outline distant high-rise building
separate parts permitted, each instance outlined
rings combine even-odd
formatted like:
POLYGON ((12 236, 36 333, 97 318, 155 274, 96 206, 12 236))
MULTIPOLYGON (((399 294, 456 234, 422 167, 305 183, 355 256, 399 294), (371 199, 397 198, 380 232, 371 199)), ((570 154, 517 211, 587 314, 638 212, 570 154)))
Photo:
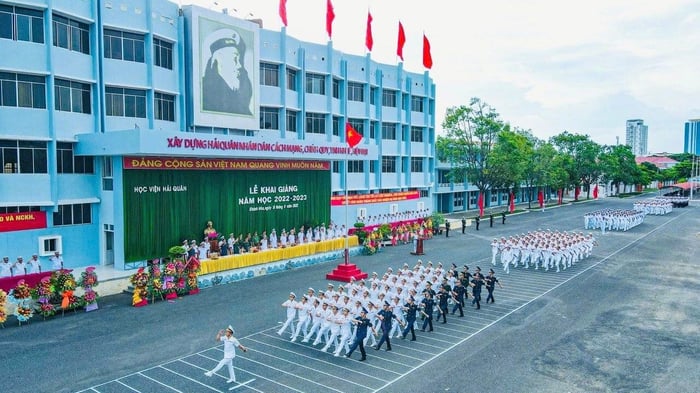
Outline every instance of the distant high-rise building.
POLYGON ((696 155, 700 155, 700 145, 699 141, 700 137, 700 119, 691 119, 685 123, 684 132, 684 153, 691 153, 696 155))
POLYGON ((648 149, 648 126, 644 125, 644 121, 641 119, 633 119, 631 120, 627 120, 626 125, 626 145, 630 146, 635 156, 643 156, 647 155, 648 149))

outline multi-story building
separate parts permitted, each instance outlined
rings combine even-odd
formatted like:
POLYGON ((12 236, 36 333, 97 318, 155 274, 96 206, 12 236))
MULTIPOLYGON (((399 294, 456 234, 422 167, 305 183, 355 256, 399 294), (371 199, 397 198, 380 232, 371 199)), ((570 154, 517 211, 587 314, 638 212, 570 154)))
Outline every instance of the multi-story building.
POLYGON ((644 156, 648 154, 648 126, 644 125, 644 121, 641 119, 634 119, 626 121, 626 145, 630 146, 635 156, 644 156))
POLYGON ((685 123, 684 130, 684 153, 691 153, 696 155, 700 155, 700 145, 698 142, 698 138, 700 138, 700 119, 690 119, 685 123))
POLYGON ((432 210, 431 188, 435 171, 435 86, 428 72, 408 72, 399 64, 378 64, 368 56, 349 55, 334 48, 332 42, 322 45, 297 40, 282 31, 265 30, 257 23, 193 6, 181 8, 171 1, 48 0, 0 1, 0 95, 0 232, 0 255, 39 255, 44 258, 56 251, 63 252, 66 266, 111 265, 120 270, 167 253, 167 247, 177 245, 184 239, 200 239, 208 220, 219 232, 241 234, 334 223, 351 227, 359 216, 381 220, 391 213, 426 214, 432 210), (346 143, 346 122, 364 137, 352 148, 346 143))

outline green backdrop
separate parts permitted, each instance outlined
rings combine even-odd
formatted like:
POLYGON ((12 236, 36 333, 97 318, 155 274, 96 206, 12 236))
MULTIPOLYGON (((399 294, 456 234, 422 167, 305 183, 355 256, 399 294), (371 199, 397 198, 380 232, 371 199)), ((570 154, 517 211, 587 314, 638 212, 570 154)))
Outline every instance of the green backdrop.
POLYGON ((125 261, 132 262, 165 256, 170 247, 181 244, 184 239, 201 241, 207 221, 212 220, 215 228, 219 234, 247 234, 267 230, 268 234, 274 227, 278 234, 284 229, 288 229, 330 222, 330 171, 296 170, 272 171, 141 170, 124 170, 124 226, 125 261))

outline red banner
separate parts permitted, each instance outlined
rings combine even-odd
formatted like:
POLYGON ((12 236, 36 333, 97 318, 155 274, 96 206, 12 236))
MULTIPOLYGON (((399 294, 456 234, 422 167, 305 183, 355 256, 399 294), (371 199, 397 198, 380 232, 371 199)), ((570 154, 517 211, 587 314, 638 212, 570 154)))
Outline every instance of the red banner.
POLYGON ((25 230, 38 229, 47 228, 46 212, 42 211, 31 211, 33 212, 10 213, 4 214, 0 214, 0 232, 5 232, 25 230))
POLYGON ((154 157, 124 157, 123 162, 124 169, 137 169, 150 170, 155 169, 178 170, 286 170, 330 170, 330 161, 280 160, 230 159, 198 158, 154 157))
MULTIPOLYGON (((398 201, 417 199, 420 197, 419 191, 407 191, 405 192, 386 193, 374 194, 368 194, 350 195, 347 197, 348 201, 348 205, 352 205, 398 201)), ((331 196, 331 206, 340 206, 345 205, 345 196, 331 196)))

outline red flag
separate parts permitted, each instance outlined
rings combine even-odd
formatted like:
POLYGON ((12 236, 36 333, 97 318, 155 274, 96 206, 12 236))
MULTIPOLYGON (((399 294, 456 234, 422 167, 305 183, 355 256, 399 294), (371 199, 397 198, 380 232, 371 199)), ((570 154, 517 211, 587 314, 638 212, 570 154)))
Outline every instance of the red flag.
POLYGON ((558 204, 561 205, 563 201, 563 196, 562 189, 558 189, 557 191, 558 199, 558 204))
POLYGON ((279 3, 279 15, 285 27, 286 26, 288 25, 287 17, 286 4, 286 0, 280 0, 279 3))
POLYGON ((404 29, 401 22, 399 22, 398 29, 397 55, 402 61, 404 60, 403 55, 403 48, 406 41, 406 37, 405 34, 404 29))
POLYGON ((328 35, 329 39, 331 39, 332 35, 332 24, 335 17, 333 6, 331 2, 331 0, 327 0, 326 24, 326 28, 328 35))
POLYGON ((513 193, 511 191, 510 196, 510 201, 509 212, 512 213, 515 211, 515 197, 513 193))
POLYGON ((354 148, 355 146, 359 144, 362 139, 362 135, 355 130, 350 123, 346 123, 346 141, 350 148, 354 148))
POLYGON ((477 201, 477 205, 479 209, 479 215, 480 217, 484 215, 484 197, 482 192, 479 192, 478 198, 477 201))
POLYGON ((542 208, 543 208, 544 204, 544 195, 543 191, 539 191, 538 194, 538 199, 539 207, 542 208))
POLYGON ((598 185, 596 184, 593 190, 593 196, 595 200, 596 198, 597 200, 599 191, 598 189, 598 185))
POLYGON ((366 41, 365 43, 367 48, 370 52, 372 51, 373 43, 373 39, 372 32, 371 23, 373 19, 371 14, 368 10, 367 18, 366 35, 366 41))
POLYGON ((429 42, 427 38, 424 33, 423 38, 423 64, 427 69, 431 69, 433 64, 431 53, 430 43, 429 42))
POLYGON ((578 186, 576 187, 575 188, 575 200, 578 200, 579 195, 581 190, 579 186, 578 186))

